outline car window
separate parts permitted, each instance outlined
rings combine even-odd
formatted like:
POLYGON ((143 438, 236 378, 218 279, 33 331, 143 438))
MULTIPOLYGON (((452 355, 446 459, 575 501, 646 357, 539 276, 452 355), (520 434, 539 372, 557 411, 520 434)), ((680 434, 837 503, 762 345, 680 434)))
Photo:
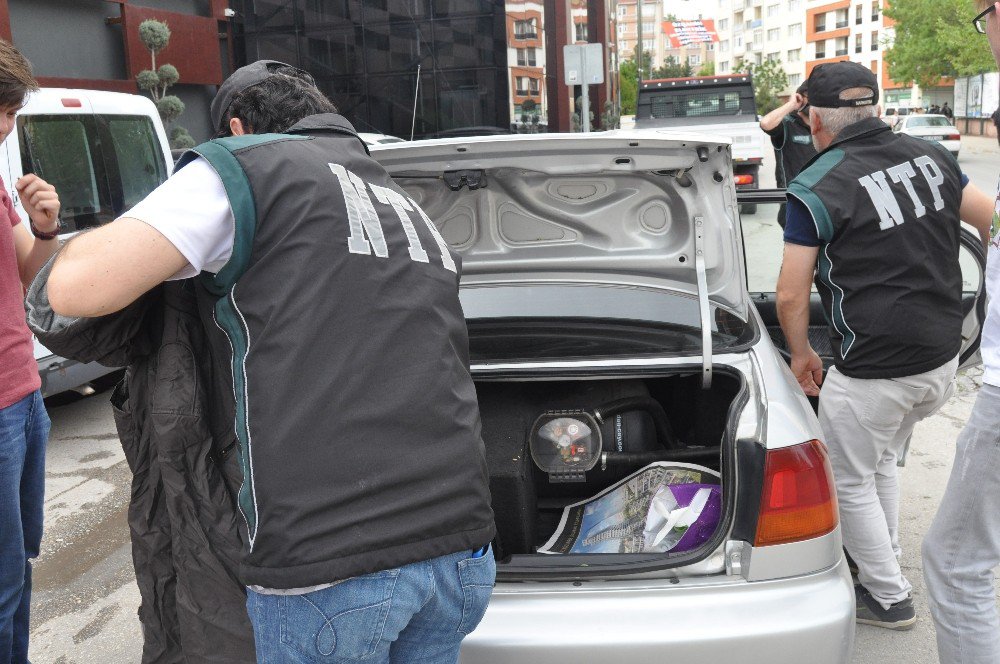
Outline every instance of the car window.
POLYGON ((784 247, 783 230, 778 221, 779 214, 784 214, 785 207, 779 203, 758 203, 753 206, 741 206, 741 220, 747 269, 747 283, 749 293, 775 293, 784 247))
POLYGON ((67 233, 109 222, 126 211, 167 178, 167 172, 164 157, 151 120, 144 116, 59 115, 23 115, 17 119, 23 172, 37 174, 55 187, 61 198, 60 218, 67 233))
POLYGON ((658 119, 666 118, 725 115, 733 115, 738 113, 740 109, 740 96, 738 92, 729 92, 723 93, 715 92, 684 94, 679 94, 673 92, 651 96, 651 109, 652 117, 658 119))
POLYGON ((908 119, 907 126, 911 128, 914 127, 950 127, 951 123, 945 117, 929 117, 915 116, 908 119))
MULTIPOLYGON (((597 284, 509 283, 501 284, 462 286, 460 298, 470 331, 470 352, 474 361, 494 360, 617 357, 628 355, 699 354, 701 349, 701 323, 697 299, 689 295, 659 289, 597 284)), ((719 351, 745 346, 754 339, 754 327, 729 311, 712 305, 712 346, 719 351)))

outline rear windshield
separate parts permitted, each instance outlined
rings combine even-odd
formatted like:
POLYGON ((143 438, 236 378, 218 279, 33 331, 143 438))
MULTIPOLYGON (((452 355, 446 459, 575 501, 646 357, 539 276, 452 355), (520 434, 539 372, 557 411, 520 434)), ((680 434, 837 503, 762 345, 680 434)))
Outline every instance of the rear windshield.
POLYGON ((908 119, 907 124, 908 127, 950 127, 951 125, 947 118, 941 117, 926 117, 914 116, 908 119))
POLYGON ((662 93, 650 93, 651 117, 658 119, 684 117, 724 116, 740 115, 741 111, 740 96, 739 91, 723 92, 694 92, 666 91, 662 93))
POLYGON ((131 208, 167 178, 166 163, 152 122, 149 117, 124 115, 24 115, 17 120, 23 172, 36 174, 53 185, 60 196, 61 206, 60 218, 67 233, 109 222, 131 208))
MULTIPOLYGON (((460 297, 469 328, 471 359, 476 362, 615 357, 700 355, 702 346, 700 317, 697 300, 686 295, 645 288, 588 284, 525 284, 463 286, 460 297)), ((755 328, 727 310, 712 305, 710 315, 713 346, 717 352, 743 348, 755 339, 755 328)))

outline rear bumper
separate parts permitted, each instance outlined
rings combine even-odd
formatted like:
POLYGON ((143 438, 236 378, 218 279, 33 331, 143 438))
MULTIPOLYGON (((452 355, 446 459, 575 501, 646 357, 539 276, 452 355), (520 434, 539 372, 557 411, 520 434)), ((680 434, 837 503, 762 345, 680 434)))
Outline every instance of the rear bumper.
POLYGON ((38 368, 41 379, 41 392, 43 397, 47 397, 78 387, 117 370, 102 365, 95 362, 83 364, 54 355, 51 355, 38 360, 38 368))
POLYGON ((811 575, 775 581, 754 582, 704 581, 698 586, 692 580, 585 583, 579 585, 534 583, 519 589, 516 584, 499 584, 481 626, 463 643, 461 664, 539 663, 549 664, 627 661, 716 662, 738 661, 742 664, 801 664, 844 664, 850 661, 855 633, 853 587, 843 558, 836 567, 811 575))

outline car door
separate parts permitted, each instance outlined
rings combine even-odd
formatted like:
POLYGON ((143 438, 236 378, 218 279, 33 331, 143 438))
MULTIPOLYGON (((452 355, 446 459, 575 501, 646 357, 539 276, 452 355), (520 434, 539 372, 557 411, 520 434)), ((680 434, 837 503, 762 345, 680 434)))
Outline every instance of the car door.
MULTIPOLYGON (((787 344, 778 321, 775 300, 775 291, 783 250, 783 233, 778 221, 779 210, 785 199, 785 190, 757 190, 739 193, 740 209, 747 210, 750 203, 754 204, 756 212, 752 214, 742 213, 741 218, 748 289, 752 301, 758 311, 770 337, 781 354, 789 361, 787 344)), ((979 346, 986 305, 984 273, 986 261, 986 250, 978 236, 963 225, 961 236, 960 259, 963 278, 963 346, 959 357, 962 368, 979 363, 979 346)), ((826 369, 833 365, 833 350, 821 301, 814 287, 810 300, 810 314, 809 339, 813 347, 823 360, 826 369)))

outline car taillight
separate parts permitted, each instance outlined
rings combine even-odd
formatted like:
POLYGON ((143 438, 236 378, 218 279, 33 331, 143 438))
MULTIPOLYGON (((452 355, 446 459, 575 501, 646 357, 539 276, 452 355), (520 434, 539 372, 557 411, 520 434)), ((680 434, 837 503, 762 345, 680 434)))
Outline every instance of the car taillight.
POLYGON ((62 98, 61 100, 63 107, 74 108, 78 108, 82 107, 82 103, 79 99, 71 98, 62 98))
POLYGON ((741 174, 734 177, 736 185, 748 185, 753 184, 754 180, 754 176, 747 174, 741 174))
POLYGON ((838 523, 838 509, 832 471, 825 446, 817 439, 802 444, 766 452, 765 475, 755 546, 777 545, 819 537, 833 531, 838 523))
POLYGON ((945 140, 949 140, 953 141, 962 139, 960 134, 950 134, 945 136, 945 140))

